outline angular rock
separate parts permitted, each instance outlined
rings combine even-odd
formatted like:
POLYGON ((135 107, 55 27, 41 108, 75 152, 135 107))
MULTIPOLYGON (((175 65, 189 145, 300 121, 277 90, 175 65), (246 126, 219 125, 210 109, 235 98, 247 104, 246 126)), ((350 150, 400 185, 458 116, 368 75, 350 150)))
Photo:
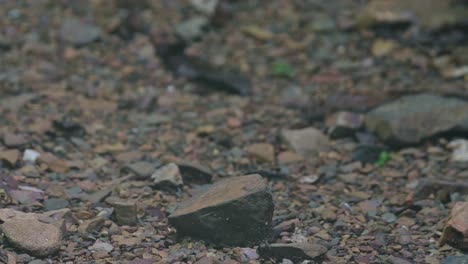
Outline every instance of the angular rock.
POLYGON ((46 211, 58 210, 59 209, 65 208, 69 206, 69 204, 68 200, 60 198, 51 198, 45 201, 44 202, 44 207, 46 211))
POLYGON ((462 100, 455 98, 447 98, 429 94, 417 94, 403 97, 397 100, 383 105, 369 112, 366 118, 366 126, 368 130, 377 134, 380 139, 386 142, 404 145, 417 143, 436 134, 449 131, 462 124, 468 120, 468 103, 462 100))
POLYGON ((138 223, 137 210, 137 205, 135 200, 124 200, 117 197, 110 197, 106 199, 106 202, 111 205, 114 209, 115 217, 117 224, 121 225, 125 225, 134 226, 138 223))
POLYGON ((247 245, 256 243, 264 240, 270 236, 271 232, 272 217, 274 207, 271 193, 265 182, 260 175, 254 174, 250 175, 226 179, 213 184, 208 190, 180 204, 176 210, 169 217, 169 223, 177 229, 179 235, 188 236, 227 245, 247 245))
POLYGON ((127 165, 125 168, 134 173, 139 177, 142 178, 149 178, 153 172, 155 168, 155 165, 151 163, 144 161, 140 161, 127 165))
POLYGON ((327 252, 327 248, 321 245, 316 244, 312 243, 292 243, 290 244, 276 243, 265 246, 259 247, 258 251, 261 256, 280 258, 278 259, 285 258, 296 260, 316 260, 321 258, 327 252))
POLYGON ((440 245, 447 243, 453 246, 462 250, 468 250, 468 202, 458 202, 454 204, 451 212, 450 219, 447 223, 447 225, 444 229, 443 233, 440 239, 440 245))
POLYGON ((215 11, 219 0, 190 0, 191 5, 198 11, 208 16, 211 16, 215 11))
POLYGON ((40 257, 44 257, 55 254, 60 248, 63 234, 59 228, 51 224, 44 223, 36 219, 31 219, 17 218, 15 217, 7 221, 0 226, 1 230, 11 245, 19 250, 23 250, 29 254, 40 257))
POLYGON ((27 139, 23 136, 19 134, 9 133, 5 133, 3 136, 3 141, 6 147, 13 148, 22 146, 26 144, 27 143, 27 139))
POLYGON ((330 146, 328 137, 324 135, 321 131, 317 129, 312 127, 307 128, 292 130, 282 130, 282 136, 285 141, 299 154, 305 157, 310 157, 316 155, 318 152, 327 150, 330 146))
POLYGON ((179 167, 174 163, 170 163, 158 169, 152 174, 151 178, 153 181, 154 185, 162 187, 177 187, 183 185, 183 182, 182 177, 180 173, 179 167))
POLYGON ((338 112, 326 118, 326 125, 328 128, 328 132, 331 138, 338 138, 352 136, 354 132, 361 128, 364 124, 364 117, 363 115, 350 112, 338 112))
POLYGON ((83 233, 81 234, 97 232, 103 227, 105 220, 104 218, 100 217, 96 217, 96 218, 88 220, 83 221, 79 226, 78 228, 78 232, 83 233))
POLYGON ((258 143, 247 146, 246 151, 249 155, 259 160, 260 161, 267 162, 271 163, 274 162, 275 156, 274 149, 273 145, 266 143, 258 143))
POLYGON ((178 166, 184 183, 191 184, 206 184, 212 182, 213 173, 207 168, 197 163, 187 161, 174 157, 165 157, 164 160, 169 163, 172 162, 178 166))
POLYGON ((93 25, 85 23, 77 19, 73 18, 66 18, 61 27, 59 32, 61 40, 77 45, 82 45, 87 44, 96 40, 100 37, 101 32, 99 28, 93 25))
POLYGON ((207 17, 202 16, 196 16, 184 21, 178 25, 176 27, 175 31, 178 36, 187 41, 188 41, 199 38, 203 33, 203 29, 207 26, 209 22, 207 17))
POLYGON ((10 150, 1 150, 0 153, 0 160, 8 162, 8 163, 10 166, 14 166, 18 160, 20 155, 20 153, 18 150, 14 149, 10 150))
POLYGON ((35 163, 38 158, 40 157, 40 153, 34 150, 30 149, 26 149, 24 152, 23 157, 23 161, 28 162, 35 163))
POLYGON ((441 264, 468 264, 468 255, 464 255, 462 256, 450 256, 444 259, 439 263, 441 264))

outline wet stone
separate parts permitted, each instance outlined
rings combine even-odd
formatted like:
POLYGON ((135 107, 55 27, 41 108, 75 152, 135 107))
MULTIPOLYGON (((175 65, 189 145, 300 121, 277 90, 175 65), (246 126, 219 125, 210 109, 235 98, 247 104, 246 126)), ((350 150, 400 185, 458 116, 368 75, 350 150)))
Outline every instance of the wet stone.
POLYGON ((273 203, 272 196, 265 182, 260 175, 255 174, 244 176, 231 178, 220 181, 214 184, 206 191, 180 204, 174 212, 169 217, 169 223, 175 227, 179 235, 184 236, 191 236, 195 238, 202 239, 222 244, 231 245, 246 245, 255 243, 266 239, 271 234, 271 229, 273 210, 273 203))

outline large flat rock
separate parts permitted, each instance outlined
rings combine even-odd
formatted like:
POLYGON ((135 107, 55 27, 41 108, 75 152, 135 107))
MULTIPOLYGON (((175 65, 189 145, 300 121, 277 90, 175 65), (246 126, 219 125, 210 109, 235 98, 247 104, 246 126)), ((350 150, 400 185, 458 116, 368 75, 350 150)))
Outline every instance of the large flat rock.
POLYGON ((381 106, 369 112, 366 118, 366 126, 368 130, 377 134, 380 139, 388 143, 396 143, 401 145, 414 144, 422 140, 438 134, 455 128, 460 125, 464 124, 468 119, 468 103, 462 100, 455 98, 449 98, 428 94, 417 94, 403 97, 397 100, 381 106))
POLYGON ((248 245, 257 243, 266 239, 271 234, 271 226, 274 206, 271 193, 266 183, 260 175, 255 174, 244 176, 226 179, 213 184, 209 189, 195 197, 180 204, 169 218, 169 223, 175 227, 180 235, 185 236, 191 236, 198 239, 202 239, 225 245, 248 245))

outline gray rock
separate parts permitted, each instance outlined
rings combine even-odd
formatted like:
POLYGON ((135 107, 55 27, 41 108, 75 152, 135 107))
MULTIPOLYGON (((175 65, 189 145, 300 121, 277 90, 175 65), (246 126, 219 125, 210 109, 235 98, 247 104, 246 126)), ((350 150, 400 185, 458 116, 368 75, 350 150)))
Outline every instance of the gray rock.
POLYGON ((44 202, 44 207, 46 211, 56 210, 68 207, 69 206, 69 202, 67 200, 59 198, 52 198, 45 201, 44 202))
POLYGON ((305 157, 311 157, 315 156, 318 152, 327 150, 330 144, 328 137, 324 135, 321 131, 317 129, 312 127, 307 128, 292 130, 283 130, 282 135, 283 139, 299 154, 305 157))
POLYGON ((140 161, 133 163, 126 166, 125 168, 130 171, 136 174, 138 177, 143 178, 149 178, 154 171, 155 167, 155 165, 151 163, 144 161, 140 161))
POLYGON ((114 211, 115 217, 117 224, 121 225, 125 225, 134 226, 138 223, 137 211, 137 207, 136 200, 127 200, 121 199, 117 197, 110 197, 106 199, 107 203, 114 207, 114 211))
POLYGON ((450 256, 446 258, 441 261, 441 264, 468 264, 468 255, 464 255, 462 256, 450 256))
POLYGON ((275 243, 267 246, 263 246, 259 247, 258 251, 261 256, 270 257, 282 258, 286 258, 296 260, 313 260, 322 257, 327 252, 327 248, 321 245, 313 243, 290 243, 292 244, 275 243))
POLYGON ((198 38, 203 34, 203 28, 207 26, 209 22, 207 18, 203 16, 196 16, 184 21, 178 25, 177 25, 175 30, 177 35, 178 35, 182 38, 188 41, 198 38))
POLYGON ((218 4, 218 0, 190 0, 190 2, 195 9, 200 12, 208 16, 211 16, 215 11, 218 4))
POLYGON ((66 18, 61 27, 59 32, 61 40, 77 45, 82 45, 90 43, 96 40, 100 37, 101 31, 99 28, 93 25, 85 23, 75 18, 66 18))
POLYGON ((8 220, 0 226, 1 230, 11 245, 19 250, 22 250, 34 256, 43 257, 51 255, 57 252, 60 248, 63 234, 59 227, 49 224, 44 223, 36 219, 28 219, 16 217, 8 220))
POLYGON ((460 125, 464 124, 468 119, 468 103, 462 100, 455 98, 449 98, 428 94, 413 95, 406 96, 394 101, 376 108, 368 113, 366 119, 366 126, 368 130, 378 135, 379 138, 385 142, 394 143, 401 145, 414 144, 439 133, 446 132, 455 128, 460 125))
POLYGON ((177 187, 183 185, 183 181, 180 172, 179 167, 174 163, 170 163, 158 169, 153 173, 151 177, 155 185, 161 187, 177 187))
POLYGON ((179 235, 187 236, 191 236, 195 238, 202 239, 225 245, 250 245, 264 240, 270 236, 271 232, 271 226, 274 207, 271 193, 267 185, 260 175, 255 174, 244 176, 231 178, 217 182, 204 192, 180 204, 176 210, 169 217, 169 223, 177 229, 179 235))

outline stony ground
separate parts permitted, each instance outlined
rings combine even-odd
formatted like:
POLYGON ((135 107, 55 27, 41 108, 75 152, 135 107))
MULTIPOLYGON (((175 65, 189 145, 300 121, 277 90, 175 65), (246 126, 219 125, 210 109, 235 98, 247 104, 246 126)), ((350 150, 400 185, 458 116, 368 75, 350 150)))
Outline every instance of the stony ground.
POLYGON ((468 130, 468 66, 467 1, 458 0, 446 1, 426 0, 402 1, 299 0, 283 1, 143 0, 29 1, 0 0, 0 218, 1 239, 0 262, 5 263, 335 263, 467 263, 462 250, 468 250, 468 141, 463 139, 468 130))

